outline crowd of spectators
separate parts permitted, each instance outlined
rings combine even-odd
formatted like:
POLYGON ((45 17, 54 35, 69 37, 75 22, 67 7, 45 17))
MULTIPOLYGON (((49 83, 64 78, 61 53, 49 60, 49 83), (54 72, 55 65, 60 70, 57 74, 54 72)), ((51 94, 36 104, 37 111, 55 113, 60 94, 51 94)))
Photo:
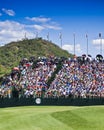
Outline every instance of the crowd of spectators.
POLYGON ((66 59, 62 61, 62 70, 61 68, 57 74, 56 72, 56 74, 53 81, 52 81, 49 86, 47 83, 50 78, 51 80, 51 78, 57 67, 58 61, 59 63, 60 58, 59 58, 52 56, 48 58, 44 57, 38 58, 38 60, 31 59, 31 60, 25 59, 27 58, 22 59, 18 67, 14 67, 10 75, 5 78, 2 83, 0 87, 0 97, 9 97, 7 98, 16 97, 23 97, 30 98, 28 97, 34 98, 39 97, 48 98, 50 97, 55 98, 64 97, 62 98, 73 97, 80 97, 84 98, 89 97, 104 97, 104 61, 90 58, 86 58, 85 56, 80 57, 83 59, 78 59, 77 57, 73 58, 66 59))
POLYGON ((52 56, 52 57, 47 58, 45 57, 39 57, 34 63, 34 60, 33 59, 29 60, 25 58, 21 61, 18 67, 14 67, 11 74, 7 77, 6 78, 2 84, 0 88, 0 96, 3 97, 10 97, 8 98, 15 97, 27 97, 25 98, 32 97, 40 97, 45 94, 45 92, 49 86, 47 86, 47 82, 49 78, 51 78, 53 72, 55 71, 58 60, 58 58, 52 56))
POLYGON ((56 77, 50 86, 50 87, 47 92, 50 92, 50 96, 51 95, 54 97, 84 97, 82 98, 91 97, 104 97, 104 62, 100 62, 96 60, 84 60, 84 62, 77 62, 79 61, 75 59, 71 59, 67 60, 64 61, 62 69, 56 75, 56 77))

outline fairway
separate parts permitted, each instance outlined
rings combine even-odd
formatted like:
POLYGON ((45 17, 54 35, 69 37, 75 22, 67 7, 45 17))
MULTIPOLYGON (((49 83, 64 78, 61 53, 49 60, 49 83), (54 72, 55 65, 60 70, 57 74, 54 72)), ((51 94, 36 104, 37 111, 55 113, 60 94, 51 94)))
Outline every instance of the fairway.
POLYGON ((103 124, 104 118, 104 107, 102 106, 81 107, 60 106, 31 106, 29 107, 23 107, 5 108, 0 108, 0 130, 104 130, 104 122, 103 124))

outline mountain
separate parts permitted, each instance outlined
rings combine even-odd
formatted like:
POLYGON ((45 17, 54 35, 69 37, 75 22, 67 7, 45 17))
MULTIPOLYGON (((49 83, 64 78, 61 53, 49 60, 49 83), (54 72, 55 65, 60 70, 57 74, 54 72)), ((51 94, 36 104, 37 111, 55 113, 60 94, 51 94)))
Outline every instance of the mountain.
POLYGON ((73 55, 70 54, 66 51, 61 49, 60 47, 53 43, 49 41, 45 40, 41 39, 43 38, 38 38, 36 39, 25 39, 21 41, 13 42, 10 43, 5 45, 5 46, 0 47, 0 76, 1 76, 9 72, 10 72, 11 68, 14 68, 12 67, 17 66, 21 59, 24 58, 44 56, 48 57, 48 56, 52 55, 60 57, 68 57, 73 55))

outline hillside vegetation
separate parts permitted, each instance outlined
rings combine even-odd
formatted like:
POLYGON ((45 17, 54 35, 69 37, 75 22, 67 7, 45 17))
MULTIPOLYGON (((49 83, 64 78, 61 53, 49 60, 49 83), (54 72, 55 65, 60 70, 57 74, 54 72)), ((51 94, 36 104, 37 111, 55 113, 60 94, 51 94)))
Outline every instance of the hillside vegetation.
POLYGON ((13 67, 18 65, 18 64, 22 58, 36 57, 36 58, 40 56, 44 56, 48 57, 48 56, 52 55, 60 57, 66 57, 73 56, 67 52, 68 51, 63 50, 59 47, 51 42, 41 39, 43 38, 39 38, 37 39, 29 39, 31 40, 26 39, 22 41, 14 42, 10 42, 12 43, 7 44, 4 46, 0 47, 0 76, 1 76, 10 72, 11 68, 13 68, 13 67))

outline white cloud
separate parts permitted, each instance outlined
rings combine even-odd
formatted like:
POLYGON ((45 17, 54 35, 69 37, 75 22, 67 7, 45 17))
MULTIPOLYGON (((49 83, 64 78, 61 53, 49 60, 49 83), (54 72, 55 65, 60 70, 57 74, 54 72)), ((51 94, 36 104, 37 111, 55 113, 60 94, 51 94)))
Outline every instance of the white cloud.
POLYGON ((40 31, 41 31, 45 28, 43 26, 37 25, 33 25, 34 28, 40 31))
MULTIPOLYGON (((22 24, 18 22, 14 21, 7 20, 3 21, 0 21, 0 44, 2 43, 6 44, 4 43, 10 43, 8 42, 20 40, 24 38, 26 32, 26 35, 28 39, 33 38, 35 37, 34 32, 35 31, 39 33, 44 30, 45 31, 54 30, 58 30, 63 29, 55 22, 49 21, 52 19, 48 18, 46 19, 42 17, 43 18, 39 20, 38 18, 38 21, 44 21, 41 23, 35 24, 34 22, 34 24, 30 22, 30 24, 22 24), (45 22, 47 21, 48 23, 45 22)), ((1 10, 5 11, 7 10, 3 9, 1 10)))
POLYGON ((42 25, 35 24, 33 25, 25 25, 25 27, 30 29, 34 29, 38 31, 41 31, 45 29, 42 25))
POLYGON ((24 25, 14 21, 5 20, 7 21, 0 21, 0 28, 8 30, 16 30, 23 29, 24 25), (16 28, 15 29, 15 27, 16 27, 16 28))
POLYGON ((104 39, 94 39, 92 42, 94 46, 95 44, 95 47, 99 49, 99 45, 102 44, 102 49, 104 49, 104 39))
POLYGON ((104 43, 104 39, 94 39, 93 42, 94 45, 98 45, 102 42, 103 45, 104 43))
POLYGON ((12 41, 15 41, 23 39, 26 32, 27 37, 29 38, 33 38, 34 36, 34 34, 25 29, 25 25, 21 24, 17 22, 11 21, 5 20, 7 21, 3 21, 1 22, 0 20, 0 43, 5 43, 3 44, 8 43, 12 41))
POLYGON ((59 30, 63 29, 57 24, 57 23, 52 21, 51 18, 39 17, 35 17, 29 18, 31 17, 25 17, 26 19, 31 21, 41 23, 39 24, 35 24, 32 26, 30 27, 33 27, 40 31, 46 29, 59 30), (47 24, 47 22, 48 22, 48 23, 47 24))
POLYGON ((62 46, 63 49, 68 51, 69 53, 71 51, 72 53, 73 49, 73 45, 69 45, 67 44, 62 46))
POLYGON ((0 16, 2 16, 2 13, 0 13, 0 16))
POLYGON ((56 25, 44 25, 45 28, 50 29, 57 30, 61 30, 62 28, 56 25))
POLYGON ((25 25, 26 28, 30 28, 33 29, 33 28, 37 30, 37 31, 41 31, 46 29, 57 30, 61 30, 62 28, 58 26, 54 25, 43 25, 36 24, 32 25, 25 25))
POLYGON ((35 17, 29 18, 31 17, 26 17, 26 19, 32 21, 36 22, 40 22, 44 23, 50 21, 51 19, 52 18, 39 17, 35 17))
MULTIPOLYGON (((70 44, 66 44, 61 47, 65 50, 66 50, 71 53, 74 53, 74 45, 70 44)), ((80 44, 76 44, 75 47, 75 51, 77 54, 81 53, 81 48, 80 44)))
POLYGON ((13 10, 9 9, 2 8, 2 11, 9 15, 10 16, 14 16, 15 14, 15 12, 13 10))

